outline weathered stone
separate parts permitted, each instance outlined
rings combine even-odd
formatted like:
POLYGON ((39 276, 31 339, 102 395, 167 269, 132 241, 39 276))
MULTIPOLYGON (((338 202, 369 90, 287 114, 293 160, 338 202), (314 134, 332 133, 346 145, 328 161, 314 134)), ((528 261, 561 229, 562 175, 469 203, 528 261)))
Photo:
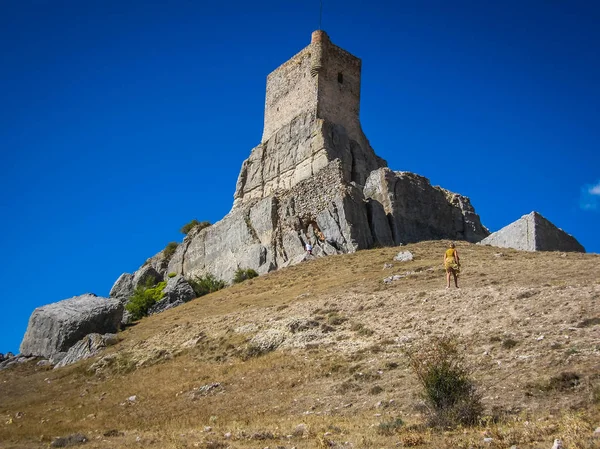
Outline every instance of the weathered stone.
POLYGON ((404 252, 399 252, 394 258, 395 261, 405 262, 414 260, 413 259, 413 254, 409 251, 402 251, 404 252))
POLYGON ((405 172, 394 172, 386 167, 371 172, 364 189, 364 196, 381 204, 388 218, 393 238, 394 244, 412 243, 424 240, 448 239, 465 240, 475 243, 488 235, 489 231, 482 226, 478 217, 475 213, 468 198, 431 185, 427 178, 413 173, 405 172))
POLYGON ((167 284, 163 290, 164 297, 148 310, 150 315, 160 313, 171 308, 176 307, 196 297, 193 289, 189 283, 180 275, 168 279, 167 284))
POLYGON ((495 232, 481 241, 480 244, 530 251, 562 251, 585 252, 584 247, 573 237, 554 225, 535 211, 523 216, 518 220, 495 232))
POLYGON ((109 293, 109 297, 114 298, 118 298, 124 301, 128 299, 132 296, 134 291, 133 282, 134 275, 129 273, 123 273, 117 280, 114 284, 109 293))
POLYGON ((92 294, 86 294, 41 307, 35 309, 30 318, 27 330, 20 347, 21 354, 48 357, 67 350, 78 341, 90 333, 111 333, 118 332, 123 312, 123 306, 119 300, 100 297, 92 294))
POLYGON ((179 275, 168 279, 167 283, 163 291, 164 297, 171 303, 178 301, 187 302, 196 297, 193 289, 186 279, 179 275))
POLYGON ((151 315, 161 313, 172 308, 177 307, 185 303, 179 300, 173 302, 169 302, 167 298, 163 298, 155 304, 148 310, 148 314, 151 315))
POLYGON ((64 437, 58 437, 54 439, 50 445, 52 447, 67 447, 82 444, 88 441, 87 437, 81 433, 77 433, 64 437))
POLYGON ((143 266, 137 271, 134 274, 131 282, 132 284, 133 290, 140 286, 144 287, 149 286, 153 286, 162 281, 163 281, 163 276, 152 266, 148 264, 143 266))
POLYGON ((116 334, 107 334, 103 335, 96 333, 92 333, 87 335, 81 340, 74 345, 70 347, 66 354, 53 368, 56 369, 76 362, 85 359, 92 357, 100 352, 104 348, 117 342, 117 338, 116 334))

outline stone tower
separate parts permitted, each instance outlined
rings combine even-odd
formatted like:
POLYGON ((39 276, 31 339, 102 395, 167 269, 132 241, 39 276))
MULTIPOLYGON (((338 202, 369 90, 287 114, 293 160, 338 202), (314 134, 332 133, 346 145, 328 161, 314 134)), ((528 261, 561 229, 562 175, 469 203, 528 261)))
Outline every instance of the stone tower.
POLYGON ((343 167, 345 180, 363 186, 370 171, 387 165, 384 160, 376 156, 362 130, 359 119, 360 102, 361 60, 333 44, 325 32, 320 30, 312 33, 311 43, 297 54, 268 75, 267 80, 263 135, 260 145, 254 149, 242 168, 235 195, 235 205, 267 196, 277 191, 286 190, 315 174, 334 160, 339 159, 343 167))
POLYGON ((301 114, 310 113, 318 119, 323 119, 344 126, 352 139, 359 140, 362 136, 359 119, 361 72, 361 60, 333 44, 325 32, 320 30, 312 33, 311 44, 267 76, 264 128, 262 142, 267 141, 275 132, 301 114))

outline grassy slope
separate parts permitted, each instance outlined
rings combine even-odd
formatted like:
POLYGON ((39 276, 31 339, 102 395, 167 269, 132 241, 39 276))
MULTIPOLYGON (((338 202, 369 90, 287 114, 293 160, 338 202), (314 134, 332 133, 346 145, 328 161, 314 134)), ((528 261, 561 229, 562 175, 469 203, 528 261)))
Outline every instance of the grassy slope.
POLYGON ((592 432, 600 423, 600 256, 568 253, 528 253, 462 243, 458 247, 464 268, 460 290, 446 290, 442 266, 443 242, 425 242, 400 248, 414 252, 413 262, 392 262, 399 248, 385 248, 309 261, 212 294, 143 321, 121 333, 122 341, 104 353, 103 365, 97 358, 55 371, 28 365, 0 372, 0 447, 21 448, 46 447, 53 437, 82 432, 91 440, 85 447, 99 448, 110 447, 212 448, 417 447, 550 447, 554 438, 563 438, 569 447, 593 448, 592 432), (459 335, 489 414, 503 419, 473 429, 441 432, 425 428, 419 410, 418 385, 402 350, 431 336, 450 332, 459 335), (567 371, 580 377, 578 386, 552 380, 567 371), (412 273, 390 284, 382 284, 384 276, 412 273), (258 351, 279 344, 279 349, 257 356, 258 351), (407 424, 397 429, 391 424, 398 417, 407 424), (220 383, 206 392, 200 387, 220 383), (384 263, 393 263, 393 269, 383 269, 384 263), (484 444, 486 435, 494 440, 484 444))

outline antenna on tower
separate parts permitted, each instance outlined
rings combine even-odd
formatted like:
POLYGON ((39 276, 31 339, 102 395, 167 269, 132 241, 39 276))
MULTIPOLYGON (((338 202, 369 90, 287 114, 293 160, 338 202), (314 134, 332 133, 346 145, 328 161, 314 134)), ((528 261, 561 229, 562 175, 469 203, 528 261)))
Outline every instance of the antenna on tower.
POLYGON ((322 30, 322 14, 323 2, 324 1, 320 0, 320 4, 319 21, 319 30, 322 30))

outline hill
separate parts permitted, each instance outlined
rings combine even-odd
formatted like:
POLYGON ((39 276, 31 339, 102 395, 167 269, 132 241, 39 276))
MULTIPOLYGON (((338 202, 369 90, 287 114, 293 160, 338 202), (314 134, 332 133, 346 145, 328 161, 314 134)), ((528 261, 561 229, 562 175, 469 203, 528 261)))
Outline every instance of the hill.
POLYGON ((432 241, 398 247, 375 249, 315 259, 273 272, 192 301, 169 311, 144 319, 119 334, 120 341, 99 356, 55 371, 29 363, 0 372, 0 448, 45 448, 56 438, 80 433, 86 436, 88 448, 129 447, 192 448, 439 447, 550 448, 555 437, 562 439, 566 447, 591 448, 599 444, 600 408, 600 256, 596 254, 523 252, 464 243, 457 244, 464 265, 459 289, 446 290, 442 266, 443 242, 432 241), (418 381, 405 352, 432 337, 455 334, 486 408, 480 426, 441 431, 425 425, 418 381), (410 251, 415 257, 410 263, 393 261, 398 251, 410 251), (382 279, 399 275, 387 284, 382 279))

